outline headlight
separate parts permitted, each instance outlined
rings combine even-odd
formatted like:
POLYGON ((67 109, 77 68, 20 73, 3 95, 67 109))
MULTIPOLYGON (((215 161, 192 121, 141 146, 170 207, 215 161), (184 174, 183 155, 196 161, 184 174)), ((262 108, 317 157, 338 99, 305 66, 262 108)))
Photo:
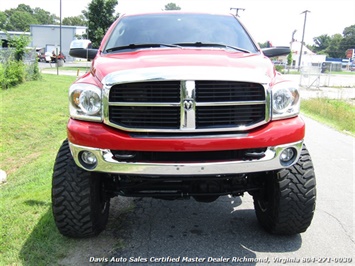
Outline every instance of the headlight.
POLYGON ((300 110, 300 98, 298 88, 296 84, 289 82, 282 82, 273 86, 272 91, 272 98, 273 120, 282 119, 290 117, 297 116, 300 110))
POLYGON ((70 113, 70 117, 77 119, 93 121, 102 121, 102 90, 94 85, 82 83, 77 83, 79 84, 74 84, 70 87, 69 91, 70 113))

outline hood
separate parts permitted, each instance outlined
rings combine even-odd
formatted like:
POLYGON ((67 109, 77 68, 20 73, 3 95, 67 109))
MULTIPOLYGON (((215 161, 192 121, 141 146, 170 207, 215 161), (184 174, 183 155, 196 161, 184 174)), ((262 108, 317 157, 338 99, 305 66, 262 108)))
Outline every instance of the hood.
POLYGON ((215 80, 234 80, 263 83, 269 83, 275 75, 274 67, 269 59, 260 54, 253 54, 238 52, 230 52, 220 49, 146 49, 127 53, 107 54, 102 54, 97 56, 92 65, 91 73, 97 77, 103 84, 109 84, 148 80, 159 80, 163 79, 176 80, 188 80, 192 79, 215 80))

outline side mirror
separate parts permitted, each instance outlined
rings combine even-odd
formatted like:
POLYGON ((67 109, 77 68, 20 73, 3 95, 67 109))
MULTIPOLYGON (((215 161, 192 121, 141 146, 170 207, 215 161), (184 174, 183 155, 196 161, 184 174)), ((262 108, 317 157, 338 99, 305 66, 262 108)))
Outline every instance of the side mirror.
POLYGON ((90 60, 94 59, 98 51, 98 49, 92 49, 90 40, 75 40, 71 42, 70 47, 69 55, 73 57, 75 57, 90 60))
POLYGON ((277 47, 265 48, 261 49, 264 55, 270 58, 271 57, 281 56, 284 55, 288 55, 291 51, 289 47, 284 47, 278 46, 280 47, 275 46, 277 47))
POLYGON ((78 48, 77 48, 70 49, 69 54, 70 56, 85 59, 90 60, 94 59, 98 51, 98 49, 92 49, 78 48))

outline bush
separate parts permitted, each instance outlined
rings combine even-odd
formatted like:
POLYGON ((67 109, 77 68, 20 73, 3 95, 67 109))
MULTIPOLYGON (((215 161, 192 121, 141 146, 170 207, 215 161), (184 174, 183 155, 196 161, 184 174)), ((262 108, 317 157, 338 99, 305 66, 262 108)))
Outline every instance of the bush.
POLYGON ((285 68, 285 66, 283 65, 275 65, 276 72, 277 71, 281 73, 283 73, 283 72, 285 68))
POLYGON ((29 42, 29 38, 25 36, 21 36, 17 37, 9 37, 8 41, 11 48, 5 49, 0 49, 0 85, 2 89, 7 89, 18 85, 22 83, 27 80, 37 80, 41 78, 37 60, 37 55, 34 49, 30 50, 26 48, 29 42))
POLYGON ((3 84, 5 83, 5 69, 3 65, 3 64, 0 63, 0 87, 3 88, 3 84))
POLYGON ((14 49, 2 49, 0 52, 0 88, 4 89, 8 89, 12 87, 16 86, 26 81, 35 80, 41 79, 41 76, 35 51, 30 50, 26 50, 23 60, 15 60, 15 56, 16 52, 14 49))
POLYGON ((8 62, 1 66, 0 74, 1 85, 2 89, 7 89, 11 87, 13 87, 24 82, 25 80, 25 66, 23 62, 21 61, 8 61, 8 62), (1 74, 2 71, 3 74, 1 74))
POLYGON ((26 79, 27 81, 36 80, 40 80, 41 78, 40 70, 38 65, 38 61, 36 59, 34 62, 27 65, 26 66, 26 79))

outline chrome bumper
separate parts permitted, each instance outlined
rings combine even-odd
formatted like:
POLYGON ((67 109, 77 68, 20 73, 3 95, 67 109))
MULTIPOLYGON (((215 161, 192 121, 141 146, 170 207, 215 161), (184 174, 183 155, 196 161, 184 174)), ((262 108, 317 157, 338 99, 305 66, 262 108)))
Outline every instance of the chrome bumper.
POLYGON ((259 159, 221 162, 197 163, 151 163, 137 162, 133 163, 129 162, 120 162, 114 159, 110 150, 81 146, 69 143, 72 155, 77 165, 82 168, 88 171, 121 174, 146 175, 192 175, 207 175, 234 174, 269 171, 288 167, 297 162, 301 152, 303 141, 281 145, 273 147, 268 147, 263 158, 259 159), (87 167, 79 158, 80 154, 85 151, 88 151, 94 154, 97 159, 97 163, 91 167, 87 167), (292 161, 286 165, 280 161, 280 154, 287 148, 293 148, 296 152, 296 153, 292 161))

